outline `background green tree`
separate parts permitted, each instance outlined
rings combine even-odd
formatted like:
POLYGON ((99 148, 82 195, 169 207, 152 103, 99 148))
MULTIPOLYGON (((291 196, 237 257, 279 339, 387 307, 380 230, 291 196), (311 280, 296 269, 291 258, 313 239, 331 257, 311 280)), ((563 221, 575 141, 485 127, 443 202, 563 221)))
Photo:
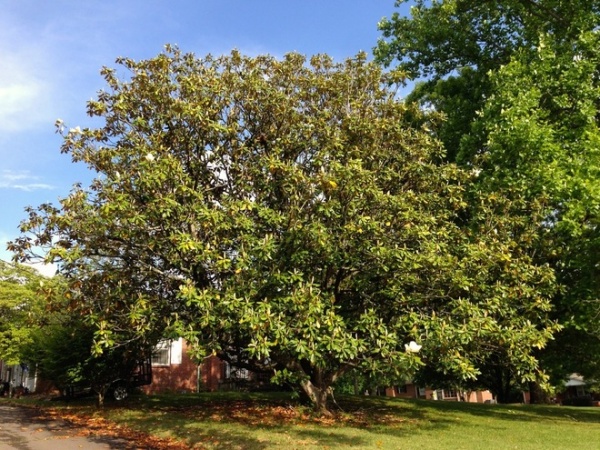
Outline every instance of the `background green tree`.
POLYGON ((0 360, 10 365, 23 363, 23 347, 31 341, 32 332, 40 326, 44 319, 45 307, 45 297, 40 291, 44 283, 52 283, 52 281, 42 276, 33 269, 26 266, 0 261, 0 360))
POLYGON ((587 349, 599 343, 600 329, 596 322, 600 312, 598 270, 600 262, 598 250, 599 239, 598 228, 600 200, 598 185, 600 166, 598 111, 600 96, 598 81, 598 52, 600 48, 597 33, 582 33, 578 40, 570 42, 567 49, 550 37, 542 37, 536 53, 527 52, 517 56, 492 77, 496 88, 482 111, 481 118, 473 123, 472 135, 463 140, 463 150, 474 149, 473 142, 487 139, 485 153, 471 158, 479 163, 490 190, 502 185, 511 185, 530 199, 546 198, 546 218, 539 225, 540 243, 533 248, 537 260, 547 262, 554 270, 562 289, 554 298, 555 316, 565 327, 564 333, 558 335, 544 356, 547 366, 559 379, 576 371, 591 378, 597 375, 597 360, 572 349, 575 345, 587 349))
POLYGON ((99 128, 65 130, 62 150, 99 173, 89 189, 78 186, 57 206, 41 205, 22 223, 23 236, 11 244, 21 260, 34 257, 32 248, 48 248, 46 260, 58 262, 68 283, 71 306, 96 327, 96 350, 113 346, 124 338, 143 341, 151 334, 177 333, 203 351, 243 361, 280 379, 296 379, 318 410, 326 414, 331 385, 350 369, 362 369, 384 377, 405 376, 423 363, 434 362, 440 370, 466 379, 479 374, 477 364, 490 348, 503 349, 506 363, 519 368, 522 377, 536 377, 537 362, 530 352, 545 345, 555 327, 547 317, 553 276, 516 245, 514 236, 527 235, 530 223, 511 218, 511 201, 483 193, 470 203, 467 196, 477 195, 472 173, 443 162, 443 150, 425 126, 436 115, 425 116, 416 108, 397 100, 398 72, 385 73, 362 55, 338 64, 323 54, 310 60, 293 53, 279 61, 267 55, 249 59, 234 51, 230 56, 197 58, 168 47, 167 52, 147 61, 118 60, 131 76, 122 82, 113 68, 102 70, 109 88, 88 104, 88 113, 105 121, 99 128), (424 345, 419 356, 404 346, 413 340, 424 345))
POLYGON ((477 2, 452 0, 428 2, 417 1, 411 17, 405 18, 395 15, 381 23, 383 37, 376 50, 377 58, 386 65, 395 62, 413 77, 425 79, 409 97, 442 113, 447 117, 433 130, 444 143, 449 159, 477 171, 481 191, 505 197, 525 206, 511 213, 527 220, 529 203, 543 209, 542 219, 530 219, 537 227, 536 237, 520 239, 518 245, 540 264, 547 264, 552 267, 562 288, 553 299, 555 317, 565 329, 539 356, 557 381, 574 370, 592 378, 597 376, 598 362, 590 355, 599 343, 597 322, 598 308, 598 168, 598 28, 600 9, 599 3, 585 0, 569 2, 546 0, 534 2, 526 0, 477 2))
POLYGON ((98 405, 103 406, 106 395, 119 388, 119 395, 125 396, 132 376, 141 364, 146 364, 150 357, 150 348, 125 343, 110 348, 100 354, 93 352, 96 328, 74 317, 69 318, 63 314, 56 314, 53 321, 33 331, 29 342, 23 349, 23 360, 36 368, 38 376, 53 383, 55 387, 68 396, 89 390, 97 395, 98 405))
MULTIPOLYGON (((576 0, 569 2, 557 0, 491 0, 479 2, 468 0, 437 0, 431 1, 417 0, 411 8, 411 17, 404 17, 396 13, 380 22, 379 27, 383 34, 375 50, 376 59, 385 65, 396 64, 411 78, 420 82, 410 95, 410 99, 432 107, 445 114, 446 120, 437 128, 437 133, 444 143, 448 157, 452 161, 456 160, 469 163, 468 155, 460 155, 460 139, 471 132, 471 124, 488 98, 493 87, 489 76, 509 62, 516 53, 537 48, 540 35, 549 35, 566 47, 579 36, 582 31, 592 31, 597 25, 600 8, 596 2, 588 0, 576 0)), ((399 0, 396 4, 406 3, 406 0, 399 0)))

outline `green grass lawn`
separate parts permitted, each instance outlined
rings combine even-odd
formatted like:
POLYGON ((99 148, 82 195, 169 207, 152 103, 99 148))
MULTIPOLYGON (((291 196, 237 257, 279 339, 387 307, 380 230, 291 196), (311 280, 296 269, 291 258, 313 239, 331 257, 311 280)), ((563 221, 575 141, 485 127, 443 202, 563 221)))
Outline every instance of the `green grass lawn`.
POLYGON ((600 408, 518 405, 488 405, 450 402, 414 401, 374 397, 349 397, 338 400, 342 410, 335 419, 320 419, 312 415, 309 409, 293 401, 285 394, 261 394, 220 393, 213 394, 134 397, 122 405, 110 405, 99 411, 84 402, 67 405, 52 405, 65 413, 90 414, 97 418, 105 418, 132 429, 144 431, 157 436, 185 441, 191 448, 260 450, 267 449, 325 449, 329 448, 368 449, 571 449, 600 449, 600 408))

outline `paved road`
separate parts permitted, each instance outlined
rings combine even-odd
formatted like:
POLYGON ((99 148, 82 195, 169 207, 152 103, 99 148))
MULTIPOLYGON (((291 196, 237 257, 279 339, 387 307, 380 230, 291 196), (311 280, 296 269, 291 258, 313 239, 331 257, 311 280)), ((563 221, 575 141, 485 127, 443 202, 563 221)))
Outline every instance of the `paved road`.
POLYGON ((77 430, 61 420, 47 420, 37 415, 35 410, 27 408, 4 405, 0 405, 0 449, 35 450, 62 450, 85 449, 96 450, 136 448, 131 442, 103 436, 90 437, 76 436, 77 430))

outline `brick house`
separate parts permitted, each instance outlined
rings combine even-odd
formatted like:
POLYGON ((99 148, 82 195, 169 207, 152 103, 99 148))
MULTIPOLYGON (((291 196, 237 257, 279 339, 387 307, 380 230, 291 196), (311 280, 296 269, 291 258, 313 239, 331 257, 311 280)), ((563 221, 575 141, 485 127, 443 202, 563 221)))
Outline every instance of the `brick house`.
POLYGON ((189 351, 189 347, 186 341, 181 338, 176 340, 165 340, 158 343, 152 356, 152 384, 142 387, 142 391, 147 394, 170 393, 188 393, 204 391, 229 390, 235 390, 251 383, 255 385, 264 384, 269 381, 245 369, 235 367, 213 355, 198 361, 192 358, 189 351))
POLYGON ((420 387, 410 381, 405 384, 385 388, 385 395, 393 397, 412 399, 425 399, 451 401, 462 401, 474 403, 490 403, 494 401, 491 391, 459 391, 447 389, 432 389, 428 387, 420 387))
MULTIPOLYGON (((150 385, 142 386, 142 390, 147 394, 172 393, 190 393, 203 391, 234 390, 250 386, 255 388, 269 385, 268 376, 263 377, 242 368, 236 367, 220 359, 216 356, 209 356, 198 362, 191 357, 188 351, 189 346, 186 341, 180 338, 176 340, 163 340, 156 347, 152 357, 152 367, 153 379, 150 385)), ((493 395, 488 391, 461 392, 445 389, 432 389, 428 387, 420 387, 410 381, 405 384, 386 388, 384 395, 401 398, 426 399, 453 401, 463 401, 480 403, 493 402, 493 395)))
POLYGON ((199 388, 199 379, 198 375, 199 371, 199 366, 197 362, 192 359, 187 351, 187 344, 182 338, 175 340, 164 340, 158 343, 151 358, 152 370, 152 383, 142 387, 142 391, 148 394, 183 392, 198 392, 199 388))

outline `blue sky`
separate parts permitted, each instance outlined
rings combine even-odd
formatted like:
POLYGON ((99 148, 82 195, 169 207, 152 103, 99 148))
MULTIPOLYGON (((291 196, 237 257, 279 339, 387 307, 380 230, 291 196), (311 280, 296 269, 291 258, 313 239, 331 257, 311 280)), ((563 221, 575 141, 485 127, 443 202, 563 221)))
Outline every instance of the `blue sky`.
POLYGON ((24 208, 47 202, 57 203, 58 198, 66 196, 74 183, 81 182, 87 185, 93 176, 84 166, 72 164, 68 156, 60 154, 60 137, 54 133, 54 121, 60 117, 68 127, 86 126, 85 103, 105 86, 98 72, 102 66, 113 66, 117 56, 145 59, 160 53, 166 43, 177 44, 182 51, 203 55, 228 53, 235 48, 246 54, 254 55, 267 53, 279 57, 292 50, 305 54, 327 53, 339 60, 363 50, 370 53, 380 35, 376 23, 395 12, 406 13, 406 6, 396 8, 393 0, 265 0, 102 0, 74 1, 0 0, 0 228, 0 259, 10 259, 11 255, 5 250, 6 242, 19 235, 18 225, 25 216, 24 208))

